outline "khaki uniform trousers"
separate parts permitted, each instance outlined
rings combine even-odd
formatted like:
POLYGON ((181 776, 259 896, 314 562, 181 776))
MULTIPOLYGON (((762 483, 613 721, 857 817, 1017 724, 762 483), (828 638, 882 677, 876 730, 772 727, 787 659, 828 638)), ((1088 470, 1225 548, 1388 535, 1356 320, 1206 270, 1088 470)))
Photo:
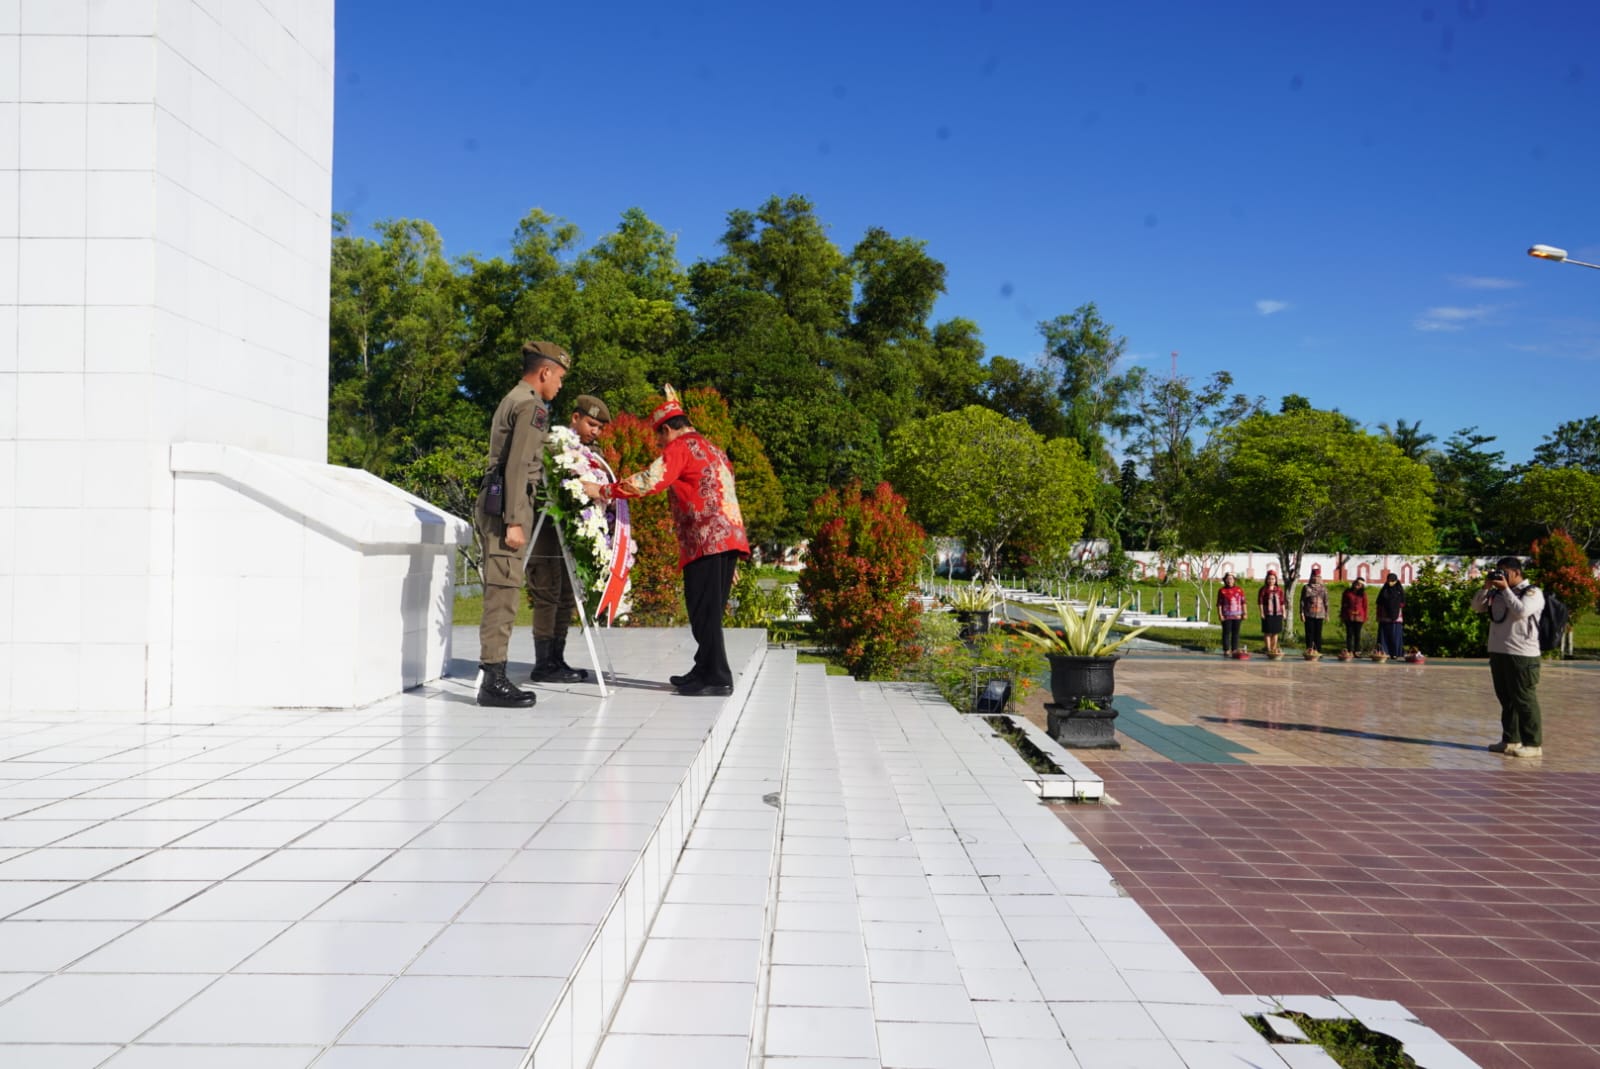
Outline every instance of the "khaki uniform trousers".
POLYGON ((480 661, 487 665, 507 662, 509 645, 519 601, 524 586, 523 565, 524 550, 513 549, 504 542, 505 524, 501 518, 489 516, 480 510, 474 517, 484 551, 483 571, 484 575, 483 610, 480 626, 480 661))
POLYGON ((547 517, 534 543, 527 570, 528 583, 531 589, 533 606, 533 632, 535 639, 564 639, 576 608, 576 597, 569 578, 554 520, 547 517))

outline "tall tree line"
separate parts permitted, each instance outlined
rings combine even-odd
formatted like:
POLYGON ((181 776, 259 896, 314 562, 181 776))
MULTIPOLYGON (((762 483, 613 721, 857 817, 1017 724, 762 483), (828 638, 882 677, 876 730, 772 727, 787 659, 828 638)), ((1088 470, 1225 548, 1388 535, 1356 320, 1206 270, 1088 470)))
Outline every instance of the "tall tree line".
MULTIPOLYGON (((717 390, 749 451, 762 450, 777 480, 760 527, 765 541, 804 539, 809 505, 828 488, 905 473, 912 446, 928 455, 959 426, 990 426, 973 416, 929 422, 977 407, 1027 431, 1017 442, 1070 442, 1089 478, 1063 474, 1056 518, 984 552, 992 567, 1028 565, 1061 556, 1060 540, 1080 534, 1176 553, 1218 545, 1303 552, 1410 550, 1480 553, 1522 548, 1535 533, 1561 526, 1589 550, 1600 544, 1600 416, 1564 424, 1547 437, 1528 466, 1508 467, 1490 435, 1465 427, 1444 441, 1403 418, 1370 431, 1293 393, 1271 415, 1220 369, 1201 381, 1122 365, 1126 343, 1091 300, 1040 323, 1038 353, 988 354, 978 323, 933 315, 947 272, 921 240, 872 226, 849 248, 838 245, 808 199, 790 195, 728 212, 716 255, 684 266, 671 233, 636 207, 622 213, 614 229, 587 244, 572 223, 536 209, 515 224, 505 256, 447 258, 441 234, 425 220, 391 219, 357 235, 341 217, 333 233, 330 324, 329 460, 370 469, 463 514, 471 508, 490 413, 517 373, 519 343, 534 336, 556 340, 576 357, 563 394, 598 393, 617 411, 646 412, 662 383, 717 390), (1388 513, 1362 494, 1381 480, 1388 513)), ((976 453, 955 468, 992 500, 1015 491, 1016 472, 991 470, 976 453)), ((947 514, 937 479, 901 489, 932 534, 950 534, 928 519, 947 514)))

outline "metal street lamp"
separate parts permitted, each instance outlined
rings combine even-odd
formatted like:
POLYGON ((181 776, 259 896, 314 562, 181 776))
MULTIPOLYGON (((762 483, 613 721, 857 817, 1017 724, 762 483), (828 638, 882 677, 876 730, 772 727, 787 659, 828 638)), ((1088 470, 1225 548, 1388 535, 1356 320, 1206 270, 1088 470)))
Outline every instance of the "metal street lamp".
POLYGON ((1538 258, 1567 263, 1600 270, 1600 264, 1589 263, 1569 258, 1565 249, 1543 244, 1534 244, 1528 251, 1528 255, 1538 258))

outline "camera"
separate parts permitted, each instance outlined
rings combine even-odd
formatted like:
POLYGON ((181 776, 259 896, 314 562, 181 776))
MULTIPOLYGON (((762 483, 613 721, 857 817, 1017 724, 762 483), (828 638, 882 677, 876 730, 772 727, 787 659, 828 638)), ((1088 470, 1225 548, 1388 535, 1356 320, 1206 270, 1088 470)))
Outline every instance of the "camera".
POLYGON ((1489 570, 1486 574, 1486 579, 1490 581, 1502 581, 1506 580, 1507 576, 1504 570, 1497 568, 1489 570))

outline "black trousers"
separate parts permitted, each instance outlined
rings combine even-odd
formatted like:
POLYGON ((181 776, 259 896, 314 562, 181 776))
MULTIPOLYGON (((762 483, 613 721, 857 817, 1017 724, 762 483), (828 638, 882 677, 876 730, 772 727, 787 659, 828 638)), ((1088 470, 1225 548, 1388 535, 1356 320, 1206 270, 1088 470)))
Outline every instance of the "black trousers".
POLYGON ((1364 625, 1361 621, 1344 621, 1346 636, 1346 649, 1352 653, 1360 653, 1362 634, 1364 625))
POLYGON ((1324 618, 1303 617, 1302 621, 1305 634, 1305 648, 1321 651, 1322 645, 1323 626, 1325 622, 1324 618))
POLYGON ((1239 637, 1242 621, 1235 619, 1223 619, 1221 623, 1222 629, 1222 646, 1224 652, 1229 652, 1240 647, 1239 637))
POLYGON ((1494 689, 1502 709, 1502 740, 1529 746, 1542 746, 1542 715, 1537 696, 1541 658, 1490 652, 1488 657, 1494 689))
POLYGON ((683 568, 684 595, 692 634, 698 644, 691 675, 710 686, 730 685, 734 682, 725 651, 722 623, 740 554, 735 550, 697 558, 683 568))

